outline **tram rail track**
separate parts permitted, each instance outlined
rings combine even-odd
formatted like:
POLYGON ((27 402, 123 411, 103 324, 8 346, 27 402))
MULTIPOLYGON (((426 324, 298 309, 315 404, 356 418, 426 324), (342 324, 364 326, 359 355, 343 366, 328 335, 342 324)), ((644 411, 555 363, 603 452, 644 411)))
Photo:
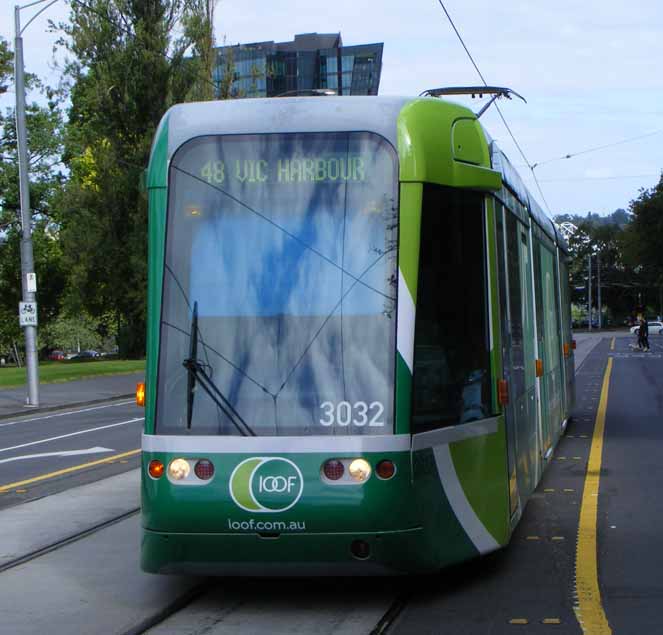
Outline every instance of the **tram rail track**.
POLYGON ((411 595, 409 592, 398 596, 392 603, 387 611, 369 634, 370 635, 386 635, 391 627, 406 607, 410 599, 411 595))
POLYGON ((136 507, 114 517, 96 524, 81 531, 72 534, 43 547, 38 548, 23 555, 8 561, 0 565, 0 574, 42 556, 78 541, 108 527, 123 521, 139 513, 141 507, 136 507))

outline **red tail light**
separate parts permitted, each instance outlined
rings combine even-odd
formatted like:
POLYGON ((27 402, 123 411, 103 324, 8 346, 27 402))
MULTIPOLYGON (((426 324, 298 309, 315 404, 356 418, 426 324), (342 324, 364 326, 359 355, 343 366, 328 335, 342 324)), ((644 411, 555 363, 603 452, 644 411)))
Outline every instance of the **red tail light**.
POLYGON ((375 470, 377 475, 380 479, 387 480, 393 477, 396 471, 396 467, 394 463, 390 460, 381 460, 376 466, 375 470))
POLYGON ((332 459, 325 462, 323 466, 323 472, 326 478, 330 480, 339 480, 343 476, 344 472, 344 467, 342 462, 336 459, 332 459))
POLYGON ((195 464, 194 471, 196 476, 202 480, 207 480, 211 479, 214 474, 214 467, 211 461, 205 459, 201 459, 195 464))

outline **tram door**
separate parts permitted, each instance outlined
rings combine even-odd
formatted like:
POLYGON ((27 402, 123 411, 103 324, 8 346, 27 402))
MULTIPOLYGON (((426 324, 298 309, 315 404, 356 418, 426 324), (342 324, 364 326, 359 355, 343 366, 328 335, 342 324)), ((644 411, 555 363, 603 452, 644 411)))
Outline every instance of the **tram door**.
MULTIPOLYGON (((501 203, 495 201, 496 234, 497 248, 497 267, 499 290, 499 304, 502 309, 500 321, 501 327, 501 345, 503 377, 508 383, 511 391, 514 387, 514 380, 513 361, 511 353, 512 347, 510 306, 508 290, 506 250, 506 239, 504 227, 504 209, 501 203)), ((515 515, 519 505, 519 491, 517 475, 517 423, 514 408, 514 401, 510 399, 504 410, 507 439, 510 509, 511 516, 515 515)))
MULTIPOLYGON (((522 507, 538 482, 538 437, 534 366, 534 326, 531 263, 529 256, 528 231, 524 224, 509 210, 499 206, 503 210, 501 228, 504 233, 498 252, 501 268, 505 269, 504 283, 506 300, 503 304, 506 310, 502 317, 503 364, 509 383, 510 402, 506 411, 506 420, 509 449, 514 459, 516 486, 522 507)), ((513 475, 510 457, 510 475, 513 475)))
POLYGON ((561 397, 559 336, 556 303, 556 281, 553 253, 542 243, 535 245, 535 266, 537 301, 537 332, 539 347, 538 353, 543 362, 543 375, 541 379, 542 453, 546 459, 553 442, 553 424, 560 419, 561 397))

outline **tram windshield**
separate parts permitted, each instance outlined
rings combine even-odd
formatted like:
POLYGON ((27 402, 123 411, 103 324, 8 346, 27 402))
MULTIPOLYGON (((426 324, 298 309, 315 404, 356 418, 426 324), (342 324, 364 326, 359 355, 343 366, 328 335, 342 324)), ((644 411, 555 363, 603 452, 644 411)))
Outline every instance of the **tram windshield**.
POLYGON ((171 160, 160 341, 156 430, 157 434, 238 435, 244 428, 231 419, 233 409, 257 436, 392 434, 393 421, 397 268, 397 159, 391 144, 371 133, 296 133, 288 134, 210 136, 193 139, 180 148, 171 160), (191 376, 194 365, 201 379, 212 382, 216 399, 191 376))

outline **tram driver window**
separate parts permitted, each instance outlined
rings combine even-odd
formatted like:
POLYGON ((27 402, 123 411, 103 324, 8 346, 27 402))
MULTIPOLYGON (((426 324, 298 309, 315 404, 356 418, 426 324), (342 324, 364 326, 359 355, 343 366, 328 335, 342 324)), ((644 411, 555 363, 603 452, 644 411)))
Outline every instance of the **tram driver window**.
POLYGON ((412 422, 415 433, 472 421, 490 416, 491 390, 486 289, 483 196, 477 193, 430 185, 425 185, 423 197, 419 273, 415 333, 412 422))

